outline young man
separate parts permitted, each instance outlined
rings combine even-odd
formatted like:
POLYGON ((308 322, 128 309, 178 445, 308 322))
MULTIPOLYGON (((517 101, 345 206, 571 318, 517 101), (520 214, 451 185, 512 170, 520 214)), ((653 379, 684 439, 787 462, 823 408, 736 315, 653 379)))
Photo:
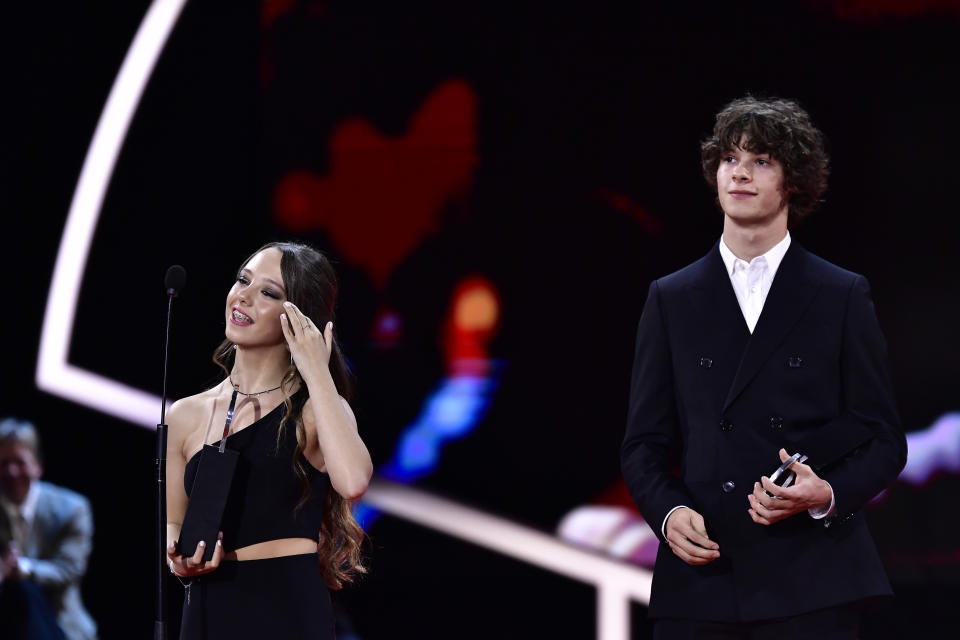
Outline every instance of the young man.
POLYGON ((827 185, 828 161, 821 134, 798 104, 783 100, 758 100, 748 97, 731 102, 718 114, 712 136, 701 145, 704 176, 715 187, 724 218, 722 238, 704 258, 651 284, 638 331, 622 464, 624 478, 645 519, 661 534, 650 609, 658 638, 810 638, 829 631, 831 638, 857 638, 859 602, 892 593, 860 509, 895 480, 906 461, 906 445, 895 406, 885 348, 865 278, 813 256, 791 240, 788 227, 814 209, 827 185), (774 485, 768 477, 795 452, 809 457, 790 466, 797 478, 787 489, 774 485))
POLYGON ((92 546, 93 525, 90 505, 86 498, 64 488, 40 481, 42 473, 38 434, 31 423, 11 418, 0 421, 0 506, 7 521, 11 539, 3 553, 0 580, 0 631, 6 630, 15 638, 66 638, 70 640, 95 640, 96 625, 81 603, 80 585, 92 546))

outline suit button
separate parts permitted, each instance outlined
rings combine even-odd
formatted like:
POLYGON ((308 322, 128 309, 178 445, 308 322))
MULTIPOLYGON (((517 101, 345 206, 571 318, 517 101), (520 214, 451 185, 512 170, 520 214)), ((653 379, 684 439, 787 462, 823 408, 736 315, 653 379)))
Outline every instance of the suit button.
POLYGON ((774 416, 770 418, 770 427, 774 429, 782 429, 783 425, 783 418, 779 416, 774 416))
POLYGON ((733 481, 728 480, 722 484, 722 489, 724 493, 731 493, 737 487, 733 481))
POLYGON ((701 357, 699 363, 701 367, 708 369, 712 367, 713 361, 711 358, 701 357))
POLYGON ((721 418, 719 425, 722 431, 727 432, 731 431, 734 426, 732 422, 724 418, 721 418))

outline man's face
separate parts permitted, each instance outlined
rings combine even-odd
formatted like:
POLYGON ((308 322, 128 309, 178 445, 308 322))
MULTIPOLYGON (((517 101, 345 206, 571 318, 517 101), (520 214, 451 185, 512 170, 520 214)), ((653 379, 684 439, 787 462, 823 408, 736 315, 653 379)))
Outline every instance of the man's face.
POLYGON ((787 203, 783 193, 783 169, 779 162, 767 154, 755 154, 741 147, 747 146, 745 138, 739 147, 736 147, 723 156, 717 170, 718 199, 726 216, 743 226, 756 226, 768 223, 779 215, 787 215, 787 203))
POLYGON ((19 505, 25 501, 32 482, 40 478, 42 472, 42 468, 32 450, 28 447, 16 442, 0 443, 0 489, 7 500, 19 505))

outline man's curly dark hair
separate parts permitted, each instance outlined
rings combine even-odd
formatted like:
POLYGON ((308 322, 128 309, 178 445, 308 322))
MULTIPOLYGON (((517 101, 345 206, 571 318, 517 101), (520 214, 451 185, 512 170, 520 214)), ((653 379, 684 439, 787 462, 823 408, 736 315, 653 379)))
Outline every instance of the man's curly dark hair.
POLYGON ((829 159, 823 134, 812 123, 808 113, 793 101, 773 98, 760 100, 748 95, 727 104, 717 115, 712 135, 701 143, 701 161, 704 178, 712 187, 717 188, 717 169, 722 158, 746 139, 745 150, 754 153, 766 153, 779 162, 783 169, 783 194, 789 204, 789 222, 791 226, 815 209, 826 189, 829 172, 829 159))

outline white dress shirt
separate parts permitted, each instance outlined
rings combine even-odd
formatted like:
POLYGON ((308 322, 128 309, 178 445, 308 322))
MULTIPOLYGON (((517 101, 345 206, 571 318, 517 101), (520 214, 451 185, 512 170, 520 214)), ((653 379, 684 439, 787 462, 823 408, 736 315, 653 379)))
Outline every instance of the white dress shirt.
MULTIPOLYGON (((722 236, 719 243, 719 250, 749 331, 753 333, 778 269, 791 243, 791 234, 787 231, 785 237, 765 253, 748 262, 737 257, 726 244, 722 236)), ((808 513, 815 519, 822 519, 832 514, 835 509, 835 503, 832 486, 827 483, 831 492, 831 500, 828 507, 808 509, 808 513)), ((666 538, 665 528, 667 521, 674 511, 687 505, 678 505, 669 511, 665 517, 661 526, 662 537, 666 538)))
POLYGON ((765 253, 748 262, 736 257, 721 237, 719 244, 719 250, 748 328, 752 335, 777 271, 791 243, 791 237, 788 231, 784 238, 765 253))
POLYGON ((20 573, 25 576, 30 576, 32 567, 29 558, 24 557, 25 549, 33 524, 39 492, 35 482, 33 482, 22 505, 17 505, 4 498, 0 498, 0 507, 6 510, 13 527, 14 542, 18 548, 18 563, 20 573))

